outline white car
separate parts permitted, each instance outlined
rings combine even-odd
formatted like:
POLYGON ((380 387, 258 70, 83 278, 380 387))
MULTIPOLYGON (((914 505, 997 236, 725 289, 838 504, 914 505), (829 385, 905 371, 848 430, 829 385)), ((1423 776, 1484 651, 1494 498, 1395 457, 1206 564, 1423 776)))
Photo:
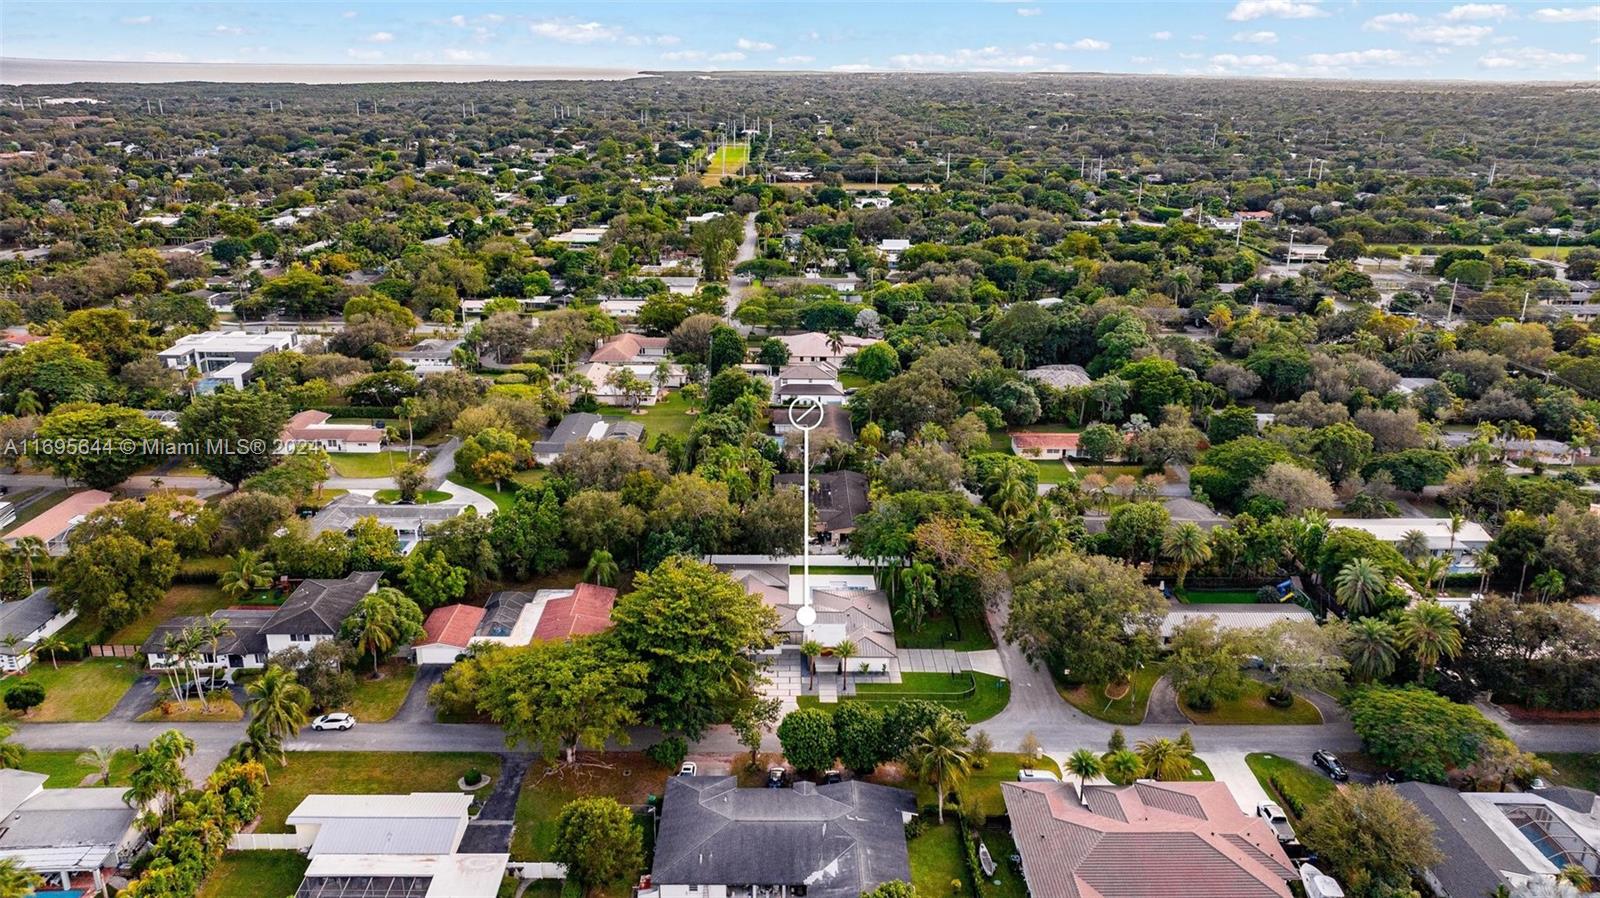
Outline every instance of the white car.
POLYGON ((351 729, 356 723, 356 719, 349 713, 339 712, 320 716, 311 722, 311 726, 314 731, 337 730, 342 731, 351 729))
POLYGON ((1018 772, 1017 780, 1023 782, 1059 782, 1059 778, 1056 774, 1043 770, 1025 769, 1018 772))
POLYGON ((677 775, 682 776, 696 776, 698 771, 697 763, 692 761, 685 761, 681 765, 677 775))

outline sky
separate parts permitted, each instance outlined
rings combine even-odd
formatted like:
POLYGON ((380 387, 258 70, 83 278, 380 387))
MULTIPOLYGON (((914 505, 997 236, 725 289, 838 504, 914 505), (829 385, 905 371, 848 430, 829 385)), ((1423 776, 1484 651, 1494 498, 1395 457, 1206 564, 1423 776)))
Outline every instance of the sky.
POLYGON ((1377 2, 1370 0, 1229 0, 1225 2, 900 2, 893 0, 754 2, 641 2, 634 0, 535 3, 390 0, 383 2, 141 2, 137 0, 0 0, 0 57, 216 63, 518 65, 666 69, 877 71, 1077 71, 1228 76, 1504 80, 1590 80, 1600 77, 1600 3, 1584 0, 1513 3, 1377 2))

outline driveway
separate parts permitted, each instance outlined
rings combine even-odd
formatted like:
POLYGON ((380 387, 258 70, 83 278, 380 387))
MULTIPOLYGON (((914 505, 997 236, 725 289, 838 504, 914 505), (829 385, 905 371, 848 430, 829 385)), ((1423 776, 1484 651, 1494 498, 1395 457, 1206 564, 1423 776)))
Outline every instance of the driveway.
POLYGON ((1246 763, 1244 751, 1206 753, 1201 759, 1207 763, 1216 781, 1227 784, 1240 808, 1248 815, 1253 815, 1258 804, 1272 801, 1246 763))
POLYGON ((101 719, 105 721, 131 721, 152 708, 156 699, 156 694, 163 684, 163 678, 147 674, 139 677, 121 698, 109 713, 101 719))
POLYGON ((394 723, 432 723, 435 719, 434 710, 428 702, 428 691, 435 684, 440 682, 449 665, 423 665, 418 668, 416 676, 401 707, 389 722, 394 723))

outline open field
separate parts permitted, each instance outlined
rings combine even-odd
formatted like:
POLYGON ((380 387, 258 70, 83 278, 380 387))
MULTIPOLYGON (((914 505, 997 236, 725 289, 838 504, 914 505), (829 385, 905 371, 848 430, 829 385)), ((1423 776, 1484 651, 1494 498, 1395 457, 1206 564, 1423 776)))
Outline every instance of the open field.
POLYGON ((406 453, 402 451, 381 451, 374 453, 329 453, 329 458, 336 476, 350 478, 375 478, 391 476, 397 466, 406 461, 406 453))
POLYGON ((725 176, 739 177, 741 168, 749 161, 750 147, 742 143, 721 145, 709 158, 705 172, 702 178, 702 183, 709 186, 719 185, 725 176))

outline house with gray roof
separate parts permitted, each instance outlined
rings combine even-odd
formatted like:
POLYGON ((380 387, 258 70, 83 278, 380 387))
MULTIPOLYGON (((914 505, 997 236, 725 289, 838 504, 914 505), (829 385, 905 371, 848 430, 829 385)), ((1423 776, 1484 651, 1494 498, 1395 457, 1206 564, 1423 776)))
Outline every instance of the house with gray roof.
MULTIPOLYGON (((279 609, 270 607, 258 608, 231 608, 217 610, 210 615, 210 619, 222 622, 226 628, 214 646, 208 644, 190 661, 197 669, 214 671, 264 668, 268 659, 265 629, 279 609)), ((181 616, 168 619, 158 624, 140 647, 151 670, 163 670, 174 664, 175 659, 170 651, 171 641, 185 630, 204 619, 199 616, 181 616)))
POLYGON ((11 673, 25 670, 32 660, 32 650, 39 641, 59 631, 78 616, 72 608, 61 609, 51 597, 51 589, 44 586, 23 599, 0 603, 0 648, 0 672, 11 673))
POLYGON ((0 856, 47 878, 44 894, 81 894, 88 885, 100 893, 104 887, 107 873, 130 862, 144 841, 134 822, 138 809, 123 802, 123 788, 43 788, 47 775, 7 768, 0 771, 0 856), (59 887, 64 892, 50 892, 51 887, 59 887))
MULTIPOLYGON (((868 496, 868 480, 864 474, 848 470, 814 473, 810 478, 812 505, 812 522, 816 536, 822 542, 836 545, 854 531, 856 518, 872 509, 868 496)), ((802 487, 805 479, 799 474, 784 474, 773 477, 774 486, 802 487)))
POLYGON ((310 520, 309 527, 312 537, 325 532, 347 533, 362 519, 371 517, 394 531, 399 539, 401 554, 408 554, 423 540, 430 529, 465 512, 469 505, 461 502, 446 502, 419 504, 382 503, 369 496, 348 494, 333 499, 310 520))
POLYGON ((807 898, 854 898, 888 881, 910 881, 910 866, 904 826, 915 814, 915 799, 909 791, 853 780, 819 787, 803 780, 790 789, 741 789, 733 776, 678 776, 668 781, 656 840, 650 887, 639 892, 640 898, 781 898, 803 895, 807 898))
MULTIPOLYGON (((774 631, 780 639, 779 651, 797 651, 805 642, 814 641, 830 648, 848 640, 856 646, 856 651, 848 660, 850 667, 845 673, 889 674, 898 653, 890 604, 884 591, 870 587, 872 580, 870 575, 821 584, 813 577, 810 604, 816 612, 815 620, 809 626, 800 622, 796 614, 803 605, 798 575, 792 575, 787 564, 735 565, 726 572, 750 594, 756 596, 776 611, 779 621, 774 631)), ((827 659, 818 659, 818 665, 828 663, 827 659)))
POLYGON ((308 650, 319 642, 336 638, 344 621, 363 597, 375 591, 382 574, 378 572, 358 572, 341 579, 310 579, 303 581, 266 624, 263 629, 268 655, 293 646, 308 650))
POLYGON ((593 413, 573 413, 565 416, 545 439, 533 443, 534 458, 541 464, 550 464, 575 445, 586 441, 608 439, 642 442, 645 434, 643 425, 633 421, 612 421, 593 413))

